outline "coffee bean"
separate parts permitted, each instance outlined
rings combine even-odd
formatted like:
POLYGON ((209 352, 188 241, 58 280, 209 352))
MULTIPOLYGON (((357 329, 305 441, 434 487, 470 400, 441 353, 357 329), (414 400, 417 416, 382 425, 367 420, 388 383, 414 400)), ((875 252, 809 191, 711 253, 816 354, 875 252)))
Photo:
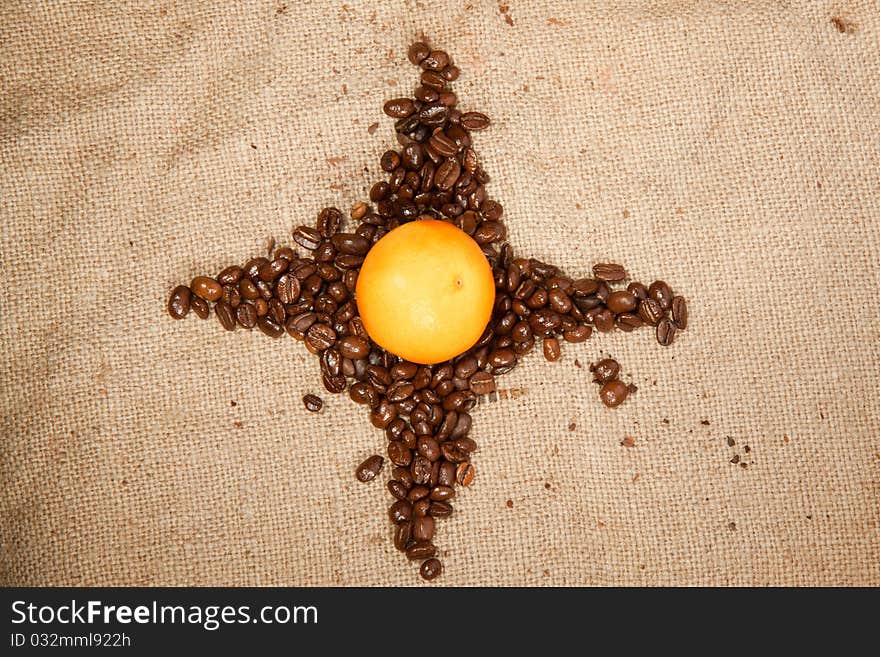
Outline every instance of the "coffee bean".
POLYGON ((441 131, 432 136, 429 140, 429 145, 438 153, 443 156, 448 157, 455 156, 458 151, 458 146, 454 140, 441 131))
POLYGON ((267 263, 260 268, 258 275, 260 279, 266 282, 272 282, 288 269, 289 265, 289 261, 282 258, 278 258, 267 263))
POLYGON ((277 338, 283 335, 284 331, 284 328, 272 318, 268 316, 258 318, 257 327, 266 335, 273 338, 277 338))
POLYGON ((492 351, 488 356, 488 364, 495 369, 505 368, 515 364, 517 358, 515 352, 509 348, 502 348, 492 351))
POLYGON ((496 384, 494 376, 488 372, 480 371, 470 377, 469 382, 470 390, 477 395, 485 395, 495 391, 496 389, 496 384))
POLYGON ((559 342, 556 338, 545 338, 543 342, 543 350, 544 356, 547 361, 556 362, 561 356, 561 348, 559 342))
POLYGON ((412 524, 411 522, 405 522, 395 526, 393 543, 394 543, 395 548, 404 553, 411 540, 412 524))
POLYGON ((408 398, 413 394, 414 390, 413 384, 405 380, 401 380, 391 384, 386 392, 387 399, 393 403, 401 402, 408 398))
POLYGON ((409 522, 412 516, 412 505, 406 500, 398 500, 389 507, 389 515, 391 519, 395 524, 399 524, 409 522))
POLYGON ((649 297, 657 302, 664 311, 668 310, 670 307, 674 296, 669 286, 663 281, 658 280, 653 282, 649 288, 649 297))
POLYGON ((627 386, 619 380, 612 380, 604 384, 600 391, 600 398, 605 405, 609 407, 615 407, 620 405, 626 398, 629 392, 627 386))
POLYGON ((419 41, 410 45, 407 54, 409 61, 414 65, 418 66, 431 53, 431 49, 424 43, 419 41))
POLYGON ((389 491, 395 498, 400 499, 406 499, 408 490, 406 486, 400 481, 393 479, 387 483, 387 487, 389 491))
POLYGON ((594 294, 598 290, 599 284, 598 280, 591 278, 582 278, 573 282, 571 290, 572 295, 579 298, 587 297, 594 294))
POLYGON ((218 301, 222 295, 222 285, 215 280, 204 276, 198 276, 193 279, 190 286, 191 293, 207 301, 218 301))
POLYGON ((180 285, 174 288, 172 292, 167 305, 167 309, 172 318, 177 319, 183 319, 189 312, 191 305, 191 290, 185 286, 180 285))
POLYGON ((439 190, 447 190, 451 189, 457 180, 460 174, 460 166, 457 160, 450 158, 443 161, 437 169, 435 176, 435 183, 439 190))
POLYGON ((417 541, 407 548, 406 553, 407 557, 412 560, 419 560, 433 557, 436 553, 436 548, 430 541, 417 541))
POLYGON ((314 312, 306 311, 290 317, 286 323, 286 330, 291 336, 299 340, 304 340, 306 333, 309 329, 317 320, 317 316, 314 312))
POLYGON ((447 461, 442 461, 439 467, 437 485, 453 486, 456 482, 457 465, 447 461))
POLYGON ((479 112, 467 112, 462 114, 460 122, 463 127, 472 131, 480 131, 489 127, 490 123, 489 117, 479 112))
POLYGON ((279 278, 275 285, 275 293, 280 301, 285 304, 293 304, 298 300, 301 290, 300 282, 296 277, 291 274, 285 274, 279 278))
POLYGON ((420 62, 420 66, 428 70, 437 71, 441 71, 447 67, 451 63, 449 56, 445 51, 439 50, 433 50, 420 62))
POLYGON ((663 346, 668 346, 672 344, 675 338, 676 326, 671 319, 663 319, 657 324, 656 331, 656 338, 659 344, 663 346))
POLYGON ((630 313, 622 313, 616 317, 616 324, 619 329, 627 332, 631 332, 641 327, 645 323, 637 315, 630 313))
MULTIPOLYGON (((425 152, 421 144, 417 142, 412 142, 403 148, 401 155, 401 164, 412 173, 420 169, 425 161, 425 152)), ((420 184, 420 179, 411 181, 420 184)), ((400 191, 398 195, 400 196, 400 191)))
POLYGON ((638 304, 638 300, 636 296, 630 292, 621 290, 613 292, 609 295, 606 301, 607 307, 613 312, 617 314, 624 313, 629 313, 635 310, 638 304))
POLYGON ((407 493, 406 499, 412 503, 419 501, 428 497, 431 490, 426 486, 413 486, 407 493))
POLYGON ((593 323, 596 329, 601 332, 609 332, 615 327, 614 319, 614 315, 608 308, 602 308, 593 315, 593 323))
MULTIPOLYGON (((420 77, 420 81, 423 86, 439 91, 444 89, 446 85, 446 80, 440 73, 433 71, 424 71, 420 77)), ((445 121, 445 114, 444 119, 445 121)))
POLYGON ((343 221, 343 217, 342 213, 338 208, 332 207, 324 207, 317 217, 316 226, 319 236, 325 239, 330 239, 339 229, 343 221))
POLYGON ((473 235, 474 240, 479 244, 486 244, 503 240, 506 236, 506 228, 503 223, 487 220, 482 223, 475 231, 473 235))
POLYGON ((645 300, 648 296, 648 291, 647 287, 643 284, 639 282, 633 282, 628 285, 627 290, 635 296, 640 301, 645 300))
POLYGON ((274 295, 272 286, 268 283, 262 280, 256 280, 254 284, 263 300, 268 302, 274 295))
POLYGON ((413 483, 411 473, 408 467, 397 466, 392 469, 392 477, 396 480, 400 481, 405 487, 407 490, 412 487, 413 483))
POLYGON ((293 235, 293 240, 302 247, 309 250, 315 250, 321 244, 322 236, 318 230, 304 225, 301 225, 294 230, 293 235))
POLYGON ((448 81, 452 82, 459 78, 460 73, 460 69, 456 66, 451 64, 444 68, 441 72, 442 76, 448 81))
POLYGON ((639 305, 638 314, 644 323, 652 325, 656 325, 663 317, 663 310, 658 302, 650 297, 641 301, 639 305))
POLYGON ((253 305, 245 302, 238 306, 235 311, 235 316, 238 324, 247 329, 252 329, 256 326, 258 317, 255 309, 253 305))
MULTIPOLYGON (((382 156, 380 160, 380 166, 382 170, 390 173, 400 166, 400 156, 396 151, 388 150, 382 156)), ((377 198, 371 193, 371 198, 374 202, 382 199, 387 193, 387 183, 376 183, 377 185, 382 184, 386 185, 386 191, 377 198)))
POLYGON ((415 88, 413 95, 416 99, 425 103, 430 103, 435 102, 439 99, 439 95, 437 91, 433 89, 420 85, 415 88))
POLYGON ((381 470, 384 460, 380 455, 372 455, 359 465, 356 471, 355 475, 358 481, 363 482, 369 481, 375 478, 381 470))
POLYGON ((572 301, 566 292, 558 289, 553 289, 548 292, 548 300, 551 308, 562 315, 569 313, 572 307, 572 301))
POLYGON ((218 275, 216 280, 222 285, 228 285, 237 284, 241 279, 244 274, 244 270, 240 267, 235 265, 224 268, 218 275))
POLYGON ((336 333, 331 326, 321 323, 315 323, 309 328, 305 336, 305 341, 308 347, 315 353, 319 352, 332 346, 336 341, 336 333))
POLYGON ((413 458, 410 469, 414 483, 423 485, 428 483, 430 479, 432 468, 432 463, 422 456, 418 455, 413 458))
POLYGON ((190 296, 190 306, 192 311, 201 319, 207 319, 210 313, 210 306, 205 300, 195 296, 190 296))
POLYGON ((339 340, 338 345, 339 350, 343 357, 355 360, 366 358, 370 352, 370 344, 367 339, 357 336, 345 336, 339 340))
POLYGON ((590 369, 593 373, 594 382, 602 384, 617 379, 620 369, 619 363, 613 359, 607 358, 601 360, 596 363, 591 365, 590 369))
POLYGON ((427 435, 418 437, 417 442, 417 449, 419 454, 432 462, 437 461, 440 457, 441 454, 439 445, 435 439, 427 435))
POLYGON ((401 441, 390 441, 387 446, 387 454, 392 463, 402 467, 409 466, 412 461, 412 454, 410 449, 401 441))
POLYGON ((367 253, 371 245, 370 241, 359 235, 352 233, 338 233, 332 237, 332 243, 340 253, 352 255, 363 255, 367 253))
POLYGON ((383 111, 390 117, 399 119, 408 117, 414 113, 416 109, 411 99, 403 97, 404 98, 397 98, 387 101, 383 107, 383 111))
POLYGON ((465 436, 454 439, 454 443, 458 448, 470 453, 477 449, 477 443, 472 439, 465 436))
POLYGON ((680 296, 674 296, 671 303, 672 315, 672 319, 678 329, 683 330, 687 328, 687 324, 688 318, 686 302, 684 298, 680 296))
MULTIPOLYGON (((425 515, 425 516, 416 518, 413 524, 413 531, 412 536, 415 541, 431 541, 434 535, 435 529, 435 521, 433 517, 425 515)), ((428 506, 430 508, 430 502, 428 506)))
POLYGON ((239 289, 242 297, 248 300, 254 300, 261 297, 259 291, 251 280, 244 278, 239 283, 239 289))
POLYGON ((324 350, 320 357, 320 364, 322 373, 332 377, 338 376, 341 372, 341 363, 342 359, 338 349, 332 347, 324 350))
POLYGON ((466 462, 459 464, 456 470, 456 482, 462 486, 468 486, 472 483, 475 476, 475 467, 471 464, 466 462))
POLYGON ((449 438, 453 440, 464 436, 468 434, 472 425, 472 419, 469 413, 463 411, 458 413, 456 422, 450 434, 449 438))
POLYGON ((420 576, 427 581, 437 578, 442 572, 442 564, 437 558, 430 558, 423 562, 420 568, 420 576))
POLYGON ((453 512, 453 507, 449 502, 441 501, 433 501, 429 508, 428 514, 435 518, 445 518, 451 516, 453 512))
MULTIPOLYGON (((419 112, 417 119, 427 126, 441 126, 446 120, 448 116, 449 108, 437 102, 423 106, 419 112)), ((423 76, 424 81, 424 76, 437 75, 432 73, 425 73, 423 76)))
POLYGON ((591 336, 592 330, 590 326, 581 324, 572 329, 566 330, 563 333, 563 337, 567 342, 574 343, 578 343, 586 341, 591 336))
POLYGON ((601 263, 593 266, 593 272, 595 277, 602 281, 612 282, 625 280, 627 278, 627 274, 625 270, 621 265, 612 263, 601 263))
POLYGON ((221 325, 228 331, 234 330, 236 322, 235 313, 231 306, 221 301, 215 305, 214 310, 221 325))
POLYGON ((455 496, 455 489, 449 486, 442 486, 438 485, 431 490, 430 499, 436 501, 444 501, 455 496))
POLYGON ((222 289, 221 300, 229 305, 235 310, 241 302, 241 296, 240 291, 237 285, 224 285, 222 289))

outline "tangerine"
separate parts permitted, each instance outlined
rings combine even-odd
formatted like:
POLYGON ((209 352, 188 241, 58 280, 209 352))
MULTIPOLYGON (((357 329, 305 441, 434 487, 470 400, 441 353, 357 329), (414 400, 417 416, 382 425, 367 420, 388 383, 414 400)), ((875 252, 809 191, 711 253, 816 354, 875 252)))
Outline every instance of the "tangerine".
POLYGON ((473 346, 481 336, 490 318, 494 306, 495 286, 491 268, 479 245, 469 236, 451 223, 424 218, 401 225, 382 237, 369 251, 361 267, 356 286, 356 302, 364 327, 372 340, 387 351, 415 363, 432 364, 451 359, 473 346))

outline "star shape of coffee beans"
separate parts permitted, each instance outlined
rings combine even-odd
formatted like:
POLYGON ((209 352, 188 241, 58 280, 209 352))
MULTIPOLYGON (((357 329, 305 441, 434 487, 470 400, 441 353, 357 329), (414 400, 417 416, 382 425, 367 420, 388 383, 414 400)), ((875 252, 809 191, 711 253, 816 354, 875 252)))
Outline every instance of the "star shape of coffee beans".
MULTIPOLYGON (((422 71, 413 95, 386 101, 383 112, 393 118, 398 148, 386 150, 379 162, 385 176, 371 187, 368 200, 354 204, 347 219, 334 207, 321 209, 314 226, 300 225, 293 230, 293 246, 270 246, 266 257, 253 257, 242 266, 231 265, 213 277, 201 276, 173 290, 167 305, 171 317, 182 320, 191 311, 204 320, 213 312, 224 330, 257 329, 272 339, 290 335, 320 359, 321 380, 328 393, 344 393, 368 409, 370 422, 387 437, 386 456, 371 455, 354 471, 358 481, 369 482, 377 477, 388 459, 392 469, 387 487, 394 500, 388 509, 395 547, 420 565, 420 576, 429 581, 443 572, 434 541, 437 521, 452 515, 456 489, 476 481, 472 459, 478 444, 470 437, 473 409, 481 397, 495 393, 497 377, 510 371, 540 342, 547 361, 559 360, 563 344, 588 341, 593 332, 634 331, 650 325, 660 345, 668 346, 687 325, 687 304, 662 281, 628 283, 625 268, 613 263, 594 264, 591 276, 573 279, 551 264, 516 255, 507 240, 502 205, 487 194, 488 177, 473 146, 472 134, 490 127, 490 118, 479 112, 458 110, 456 94, 449 87, 461 74, 448 54, 421 41, 410 45, 407 58, 422 71), (360 319, 354 297, 359 269, 372 245, 398 225, 427 218, 451 222, 474 239, 492 267, 496 289, 494 312, 482 336, 472 348, 449 361, 432 366, 404 361, 371 341, 360 319)), ((633 389, 619 382, 617 363, 603 361, 594 367, 594 375, 602 387, 601 400, 611 407, 620 404, 633 389)), ((324 404, 318 396, 309 393, 302 398, 307 411, 318 412, 324 404)))

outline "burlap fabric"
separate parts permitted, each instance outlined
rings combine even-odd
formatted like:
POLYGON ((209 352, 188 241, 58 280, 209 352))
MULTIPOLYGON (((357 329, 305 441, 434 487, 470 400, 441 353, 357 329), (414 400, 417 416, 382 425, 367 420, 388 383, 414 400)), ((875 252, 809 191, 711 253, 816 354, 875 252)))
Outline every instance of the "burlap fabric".
POLYGON ((661 276, 690 300, 691 327, 670 349, 659 348, 650 332, 596 336, 549 365, 537 353, 499 382, 506 392, 474 411, 478 476, 437 533, 446 570, 440 583, 466 585, 784 585, 880 584, 880 469, 878 276, 880 201, 880 6, 875 0, 708 2, 510 2, 505 14, 496 2, 11 2, 0 5, 0 215, 2 219, 2 468, 0 584, 407 585, 418 583, 417 568, 392 549, 384 483, 359 484, 352 475, 357 462, 383 448, 383 437, 347 397, 327 395, 323 414, 306 414, 300 397, 321 390, 316 360, 296 341, 222 330, 215 319, 172 322, 164 308, 172 286, 263 251, 267 236, 289 241, 290 229, 327 205, 349 208, 378 176, 377 156, 393 142, 392 121, 380 114, 383 100, 411 92, 417 72, 405 60, 406 45, 422 31, 452 54, 464 73, 456 86, 463 107, 486 111, 495 124, 476 139, 517 251, 558 263, 577 276, 598 260, 623 262, 640 281, 661 276), (610 351, 640 390, 617 411, 602 407, 585 365, 610 351))

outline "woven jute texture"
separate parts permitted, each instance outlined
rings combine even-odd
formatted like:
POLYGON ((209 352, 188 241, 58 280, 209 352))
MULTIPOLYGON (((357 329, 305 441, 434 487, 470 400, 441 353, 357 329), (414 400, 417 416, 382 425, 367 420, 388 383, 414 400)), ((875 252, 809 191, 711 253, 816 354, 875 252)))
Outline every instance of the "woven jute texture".
POLYGON ((419 585, 418 570, 391 546, 384 480, 360 485, 352 474, 360 460, 384 449, 384 437, 346 396, 323 393, 316 360, 294 339, 223 331, 215 319, 172 321, 164 309, 172 286, 264 252, 268 236, 289 243, 291 229, 330 204, 347 210, 379 178, 378 155, 394 143, 392 121, 380 113, 384 100, 411 92, 418 73, 406 60, 406 45, 422 33, 450 52, 464 73, 455 86, 462 108, 485 111, 495 122, 475 140, 518 253, 557 263, 572 275, 584 275, 595 262, 622 262, 637 281, 661 277, 690 301, 691 326, 670 349, 658 346, 651 331, 595 336, 551 365, 536 352, 499 381, 503 393, 474 409, 477 480, 455 499, 456 514, 437 526, 447 585, 880 585, 880 319, 877 302, 880 231, 880 3, 870 0, 692 2, 357 2, 6 2, 0 3, 0 216, 2 220, 0 584, 25 585, 419 585), (617 410, 603 408, 586 366, 609 352, 640 390, 617 410), (327 400, 322 414, 306 414, 300 397, 311 390, 327 400))

